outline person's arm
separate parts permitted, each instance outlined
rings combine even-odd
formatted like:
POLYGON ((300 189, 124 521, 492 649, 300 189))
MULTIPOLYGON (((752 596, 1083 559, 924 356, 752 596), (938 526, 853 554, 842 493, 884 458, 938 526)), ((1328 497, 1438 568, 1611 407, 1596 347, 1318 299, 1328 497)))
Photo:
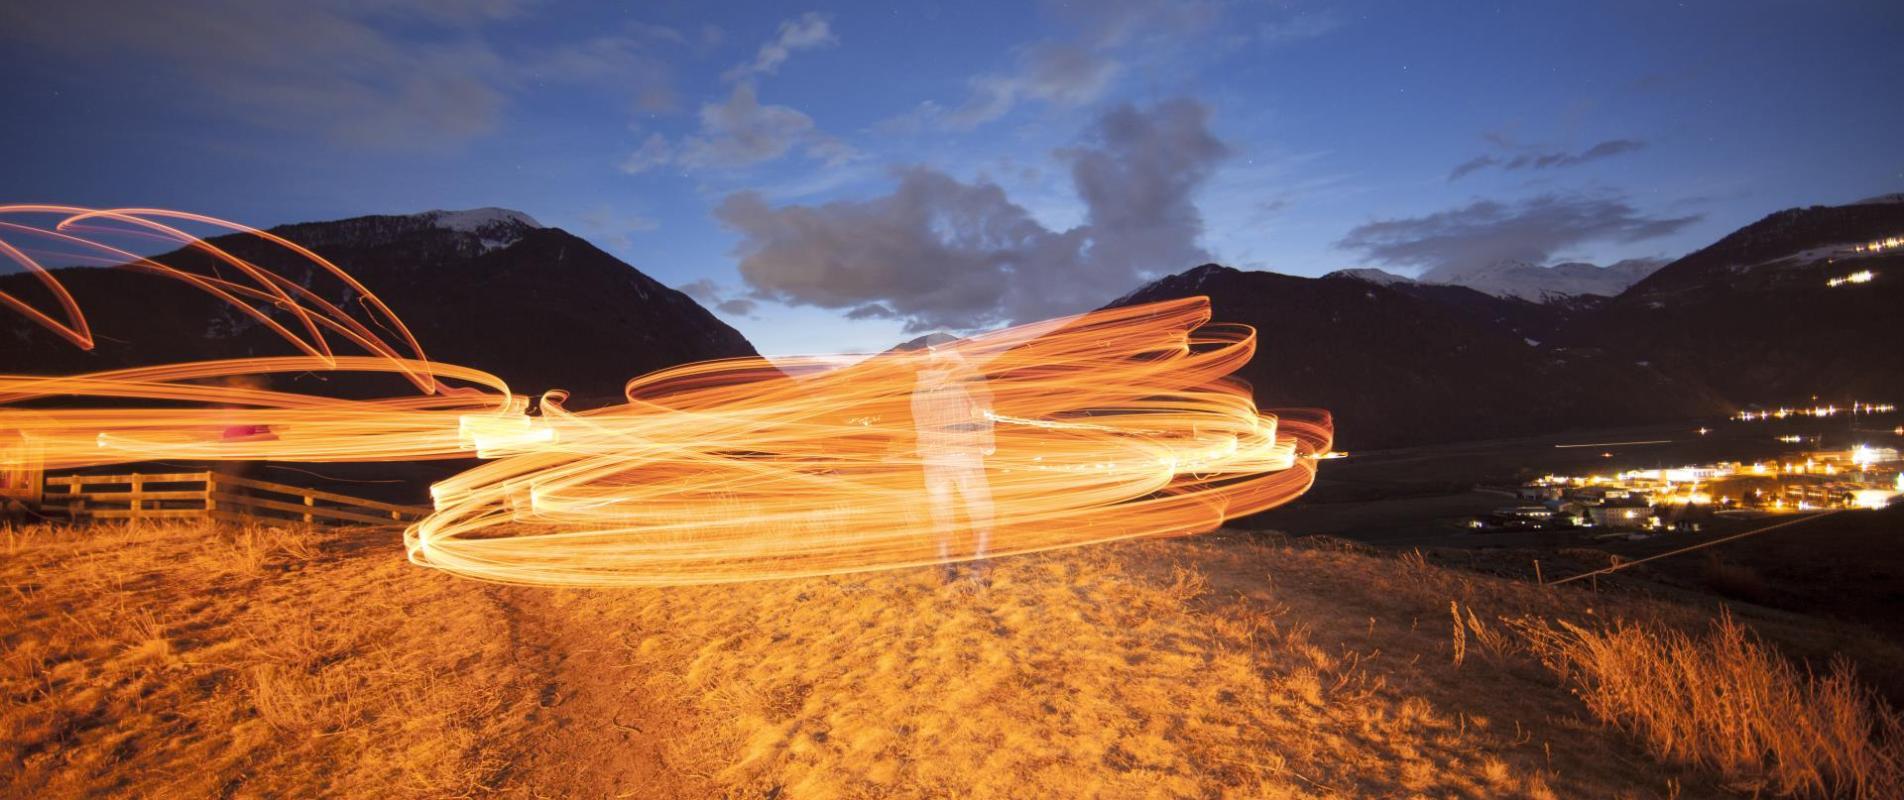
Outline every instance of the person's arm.
POLYGON ((992 455, 995 451, 995 446, 992 397, 985 378, 981 375, 975 374, 966 386, 972 405, 973 423, 979 426, 982 455, 992 455))

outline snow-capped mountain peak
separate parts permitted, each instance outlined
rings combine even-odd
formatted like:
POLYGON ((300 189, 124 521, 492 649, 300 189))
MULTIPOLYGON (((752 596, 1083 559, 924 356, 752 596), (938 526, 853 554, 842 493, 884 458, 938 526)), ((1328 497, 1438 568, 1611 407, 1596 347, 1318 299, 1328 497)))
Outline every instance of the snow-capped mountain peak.
POLYGON ((526 231, 544 227, 528 214, 515 210, 493 207, 463 210, 433 210, 414 215, 434 227, 474 235, 480 239, 485 250, 508 246, 520 240, 526 231))
POLYGON ((1414 283, 1414 279, 1376 268, 1344 268, 1327 273, 1323 278, 1337 278, 1354 279, 1381 285, 1403 284, 1414 283))
POLYGON ((1465 286, 1498 297, 1509 297, 1538 302, 1584 295, 1615 296, 1667 263, 1660 259, 1627 259, 1604 267, 1584 262, 1571 262, 1542 266, 1515 259, 1504 259, 1477 267, 1465 268, 1440 267, 1423 278, 1425 282, 1465 286))
POLYGON ((528 214, 516 210, 494 207, 463 210, 432 210, 416 214, 438 227, 469 233, 480 233, 483 229, 497 225, 518 225, 533 228, 544 227, 528 214))

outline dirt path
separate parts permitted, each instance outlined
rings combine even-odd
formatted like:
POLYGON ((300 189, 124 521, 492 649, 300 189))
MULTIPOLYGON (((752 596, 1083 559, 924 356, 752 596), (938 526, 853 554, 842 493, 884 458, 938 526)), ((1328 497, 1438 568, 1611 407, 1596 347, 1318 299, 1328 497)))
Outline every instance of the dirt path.
POLYGON ((679 713, 641 692, 642 680, 625 656, 627 627, 613 623, 612 600, 587 591, 499 587, 492 590, 508 617, 517 656, 546 677, 538 688, 535 743, 507 786, 528 797, 669 797, 681 794, 673 772, 664 764, 661 745, 672 724, 680 719, 679 713))

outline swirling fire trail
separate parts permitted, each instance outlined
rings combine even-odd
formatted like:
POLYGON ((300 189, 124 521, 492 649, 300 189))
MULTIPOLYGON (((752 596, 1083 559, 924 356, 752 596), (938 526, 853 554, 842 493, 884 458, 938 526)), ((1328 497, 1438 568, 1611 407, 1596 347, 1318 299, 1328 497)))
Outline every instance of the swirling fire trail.
POLYGON ((1111 309, 988 333, 928 351, 892 352, 834 369, 826 359, 738 359, 685 365, 630 380, 624 404, 571 412, 557 390, 532 403, 491 374, 429 360, 407 328, 373 293, 317 254, 272 235, 206 217, 150 209, 100 210, 54 206, 0 206, 0 254, 36 276, 56 299, 64 320, 3 292, 0 301, 83 348, 92 344, 84 313, 27 248, 7 240, 30 240, 199 287, 269 327, 303 355, 185 363, 70 376, 0 375, 0 428, 33 441, 49 469, 166 459, 308 462, 481 457, 488 462, 432 486, 435 512, 404 532, 412 562, 483 580, 542 585, 648 586, 745 581, 887 569, 1149 536, 1195 533, 1290 500, 1307 490, 1333 433, 1326 411, 1258 412, 1245 385, 1225 377, 1252 358, 1256 334, 1247 326, 1210 324, 1206 297, 1111 309), (947 551, 927 485, 940 463, 916 414, 924 374, 950 362, 963 367, 955 381, 991 396, 983 417, 957 429, 989 431, 971 472, 988 488, 984 520, 968 508, 959 541, 947 551), (353 291, 359 302, 334 304, 303 282, 234 256, 173 226, 181 220, 261 237, 353 291), (416 391, 372 400, 331 397, 268 389, 272 375, 303 371, 401 377, 416 391), (190 271, 102 243, 106 234, 152 237, 214 256, 217 272, 190 271), (336 355, 332 342, 362 349, 366 355, 336 355), (51 215, 51 225, 13 221, 51 215), (989 547, 971 539, 989 527, 989 547))

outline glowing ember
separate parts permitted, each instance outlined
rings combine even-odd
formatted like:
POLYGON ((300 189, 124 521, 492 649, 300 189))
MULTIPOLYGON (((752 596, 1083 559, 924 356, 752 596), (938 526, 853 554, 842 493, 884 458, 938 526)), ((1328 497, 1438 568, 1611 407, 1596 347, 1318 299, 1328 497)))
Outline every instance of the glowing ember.
MULTIPOLYGON (((13 206, 0 215, 59 214, 58 223, 45 228, 0 221, 0 233, 35 235, 210 291, 266 324, 305 355, 177 364, 64 377, 0 376, 0 430, 19 430, 51 468, 152 460, 399 461, 477 455, 491 461, 432 487, 436 511, 404 533, 412 561, 480 579, 531 584, 613 586, 713 583, 874 570, 1205 530, 1292 499, 1307 489, 1333 438, 1327 412, 1260 413, 1245 386, 1224 378, 1253 357, 1255 336, 1247 326, 1211 325, 1206 297, 1114 309, 1008 329, 925 351, 890 353, 834 370, 825 357, 779 362, 744 359, 685 365, 631 380, 625 404, 571 413, 559 391, 542 395, 538 417, 495 376, 429 360, 395 315, 336 266, 286 240, 209 218, 162 211, 13 206), (181 219, 254 234, 289 250, 356 289, 370 318, 358 319, 291 279, 236 258, 163 222, 181 219), (302 371, 385 373, 409 379, 417 393, 368 401, 230 385, 236 380, 302 371), (232 277, 179 270, 81 236, 101 222, 212 253, 232 277), (991 397, 949 433, 926 429, 920 398, 931 380, 991 397), (954 457, 961 502, 949 510, 936 493, 954 457), (371 355, 336 356, 328 338, 340 337, 371 355), (83 402, 51 410, 42 404, 54 396, 83 402), (988 430, 983 450, 959 443, 988 430), (377 337, 376 329, 394 330, 401 347, 377 337)), ((60 299, 63 321, 2 293, 0 300, 84 348, 92 345, 84 315, 64 289, 23 250, 0 242, 0 251, 33 273, 60 299)))

